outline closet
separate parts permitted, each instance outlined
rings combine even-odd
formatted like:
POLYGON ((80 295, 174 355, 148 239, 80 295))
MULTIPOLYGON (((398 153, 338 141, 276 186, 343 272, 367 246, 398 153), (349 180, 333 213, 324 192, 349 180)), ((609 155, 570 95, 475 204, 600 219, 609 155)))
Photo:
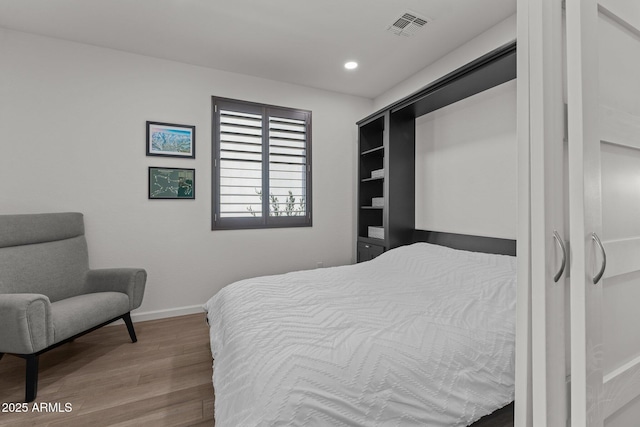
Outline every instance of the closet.
POLYGON ((612 0, 530 0, 518 0, 519 139, 520 215, 519 239, 528 240, 528 250, 519 275, 525 290, 518 299, 531 309, 519 317, 520 342, 517 361, 528 369, 519 369, 516 420, 517 426, 606 426, 617 427, 638 425, 640 418, 640 175, 640 10, 636 1, 612 0))

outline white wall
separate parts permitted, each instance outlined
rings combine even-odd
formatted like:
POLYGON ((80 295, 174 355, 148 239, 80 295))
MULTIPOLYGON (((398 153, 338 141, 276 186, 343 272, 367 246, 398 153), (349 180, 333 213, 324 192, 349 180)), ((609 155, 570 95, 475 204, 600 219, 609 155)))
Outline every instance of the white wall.
POLYGON ((146 268, 149 274, 145 299, 137 314, 200 305, 229 282, 252 276, 312 268, 321 260, 327 266, 353 262, 355 227, 354 214, 357 128, 354 123, 371 111, 371 100, 85 45, 0 29, 0 176, 5 187, 0 194, 1 214, 64 211, 84 212, 91 268, 137 266, 146 268), (313 227, 265 230, 211 231, 211 95, 313 110, 313 227), (147 120, 196 125, 196 160, 149 157, 145 156, 145 124, 147 120), (196 200, 147 200, 147 169, 150 165, 196 168, 196 200))
POLYGON ((420 229, 516 239, 517 206, 517 148, 516 125, 516 82, 513 80, 416 119, 416 228, 420 229))

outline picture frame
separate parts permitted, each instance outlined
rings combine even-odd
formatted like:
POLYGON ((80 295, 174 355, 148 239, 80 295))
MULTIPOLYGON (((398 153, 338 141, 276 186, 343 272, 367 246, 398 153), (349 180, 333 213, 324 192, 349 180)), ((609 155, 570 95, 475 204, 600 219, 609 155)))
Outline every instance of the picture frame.
POLYGON ((150 121, 146 121, 146 152, 147 156, 158 156, 175 157, 195 159, 195 143, 196 141, 195 126, 150 121))
POLYGON ((196 182, 195 175, 195 169, 181 168, 159 167, 152 166, 148 168, 148 199, 168 199, 191 200, 195 199, 195 186, 196 182))

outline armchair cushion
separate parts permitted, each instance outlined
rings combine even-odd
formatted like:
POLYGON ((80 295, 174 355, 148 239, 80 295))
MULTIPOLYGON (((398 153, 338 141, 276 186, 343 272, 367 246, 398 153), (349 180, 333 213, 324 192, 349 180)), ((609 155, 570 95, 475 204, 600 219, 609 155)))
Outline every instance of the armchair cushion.
POLYGON ((89 269, 87 247, 84 231, 83 216, 79 213, 54 213, 56 214, 0 215, 0 293, 30 293, 47 295, 52 302, 80 294, 84 283, 85 272, 89 269))
POLYGON ((2 226, 0 229, 0 247, 7 247, 27 245, 69 239, 75 237, 84 235, 84 228, 83 215, 80 213, 49 213, 45 214, 15 215, 2 215, 2 226))
POLYGON ((51 315, 54 332, 54 342, 57 343, 108 321, 129 311, 129 298, 126 294, 119 292, 99 292, 72 297, 52 303, 51 306, 51 315))
POLYGON ((51 304, 47 296, 39 294, 0 294, 0 343, 0 353, 8 353, 29 354, 37 352, 54 343, 53 323, 51 321, 51 304))

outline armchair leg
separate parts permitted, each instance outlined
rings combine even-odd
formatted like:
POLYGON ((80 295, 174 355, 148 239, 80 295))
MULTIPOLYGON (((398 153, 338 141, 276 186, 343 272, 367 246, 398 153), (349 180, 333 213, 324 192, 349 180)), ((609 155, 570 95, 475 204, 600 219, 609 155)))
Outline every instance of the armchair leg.
POLYGON ((25 402, 31 402, 35 400, 37 393, 38 379, 38 375, 39 355, 30 355, 26 357, 26 377, 25 398, 25 402))
POLYGON ((128 332, 133 343, 137 342, 137 339, 134 328, 131 318, 130 313, 128 313, 123 316, 123 319, 127 327, 128 332))

